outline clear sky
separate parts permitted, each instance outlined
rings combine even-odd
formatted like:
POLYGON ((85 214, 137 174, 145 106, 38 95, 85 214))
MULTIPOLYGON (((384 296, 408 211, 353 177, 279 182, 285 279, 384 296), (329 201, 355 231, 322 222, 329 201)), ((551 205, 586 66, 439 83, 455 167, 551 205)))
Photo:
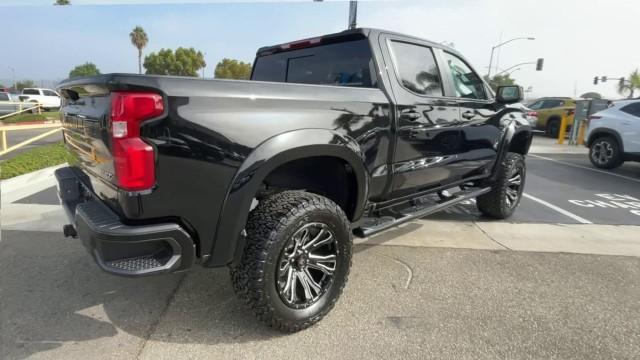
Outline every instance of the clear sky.
MULTIPOLYGON (((103 72, 137 72, 137 50, 129 43, 128 34, 138 24, 145 29, 150 39, 145 54, 162 48, 193 47, 206 53, 206 75, 211 78, 216 63, 225 56, 251 62, 258 47, 344 30, 347 24, 348 2, 275 1, 223 1, 191 0, 189 5, 166 0, 71 0, 73 6, 52 6, 53 0, 0 0, 0 19, 3 30, 0 34, 0 83, 11 83, 13 67, 17 79, 58 80, 65 78, 74 66, 91 60, 103 72)), ((491 47, 503 40, 521 36, 536 37, 534 41, 516 41, 502 47, 498 55, 499 67, 503 69, 515 64, 545 58, 545 70, 537 73, 532 65, 524 66, 512 75, 520 85, 533 87, 533 96, 571 96, 589 91, 596 91, 611 97, 617 97, 614 81, 594 86, 592 82, 595 75, 623 76, 640 67, 640 47, 637 42, 640 14, 640 0, 540 0, 536 1, 520 0, 399 0, 395 1, 359 1, 358 25, 394 30, 440 42, 453 43, 455 48, 464 54, 479 71, 485 73, 488 65, 491 47)))

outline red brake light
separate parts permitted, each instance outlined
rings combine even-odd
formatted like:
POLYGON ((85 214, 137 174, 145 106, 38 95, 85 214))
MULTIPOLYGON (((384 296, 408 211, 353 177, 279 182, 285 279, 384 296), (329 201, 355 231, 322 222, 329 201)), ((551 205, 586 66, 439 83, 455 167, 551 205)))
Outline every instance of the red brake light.
POLYGON ((532 116, 537 117, 538 115, 539 114, 535 111, 531 111, 527 113, 528 116, 532 116))
POLYGON ((281 45, 281 49, 286 50, 300 49, 313 46, 318 44, 321 42, 321 38, 314 38, 312 39, 307 39, 293 42, 281 45))
POLYGON ((141 124, 146 120, 159 116, 164 112, 164 103, 161 95, 153 93, 141 92, 113 92, 111 96, 111 123, 112 149, 114 160, 114 167, 116 183, 120 188, 131 191, 137 191, 149 189, 155 184, 155 163, 153 147, 146 143, 139 137, 141 124))

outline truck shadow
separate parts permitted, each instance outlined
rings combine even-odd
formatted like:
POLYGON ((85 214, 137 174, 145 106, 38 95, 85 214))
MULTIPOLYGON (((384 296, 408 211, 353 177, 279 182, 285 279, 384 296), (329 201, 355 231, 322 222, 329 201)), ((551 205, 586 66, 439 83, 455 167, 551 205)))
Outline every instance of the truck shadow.
POLYGON ((282 334, 257 322, 251 313, 235 296, 232 290, 227 269, 196 269, 190 273, 134 279, 113 276, 100 271, 78 241, 69 240, 56 233, 12 231, 3 231, 0 246, 0 274, 2 295, 0 339, 0 359, 23 359, 40 352, 53 351, 47 356, 69 358, 68 350, 90 353, 104 354, 118 348, 120 352, 135 354, 149 338, 155 341, 178 343, 199 343, 210 344, 268 340, 282 334), (64 350, 56 354, 55 349, 64 346, 64 350))

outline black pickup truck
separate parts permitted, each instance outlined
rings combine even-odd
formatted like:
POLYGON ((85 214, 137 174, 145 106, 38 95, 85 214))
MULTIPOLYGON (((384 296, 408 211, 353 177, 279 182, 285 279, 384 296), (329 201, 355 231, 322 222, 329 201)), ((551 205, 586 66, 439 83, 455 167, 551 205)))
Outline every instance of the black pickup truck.
POLYGON ((72 223, 63 227, 65 235, 80 238, 101 269, 117 275, 136 276, 185 271, 196 264, 207 267, 230 266, 234 289, 261 321, 283 331, 298 331, 315 323, 330 311, 342 292, 350 270, 353 235, 363 237, 475 197, 479 211, 492 218, 510 217, 520 200, 525 180, 525 157, 533 135, 523 112, 510 104, 521 100, 522 89, 516 86, 500 87, 495 94, 457 51, 427 40, 380 30, 358 29, 259 49, 250 81, 222 80, 122 74, 110 74, 64 81, 58 88, 63 97, 64 140, 77 161, 56 172, 61 201, 72 223))

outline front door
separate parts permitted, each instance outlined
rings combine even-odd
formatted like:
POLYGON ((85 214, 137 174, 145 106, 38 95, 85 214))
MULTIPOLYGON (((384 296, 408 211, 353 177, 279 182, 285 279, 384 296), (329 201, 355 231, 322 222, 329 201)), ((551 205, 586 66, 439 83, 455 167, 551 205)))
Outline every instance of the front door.
POLYGON ((455 97, 459 105, 461 122, 461 133, 464 139, 464 145, 458 154, 459 166, 457 170, 463 178, 467 178, 489 174, 497 156, 498 147, 502 134, 499 116, 496 116, 496 106, 485 84, 478 75, 463 59, 456 55, 442 50, 442 59, 445 63, 443 72, 451 81, 455 97))

